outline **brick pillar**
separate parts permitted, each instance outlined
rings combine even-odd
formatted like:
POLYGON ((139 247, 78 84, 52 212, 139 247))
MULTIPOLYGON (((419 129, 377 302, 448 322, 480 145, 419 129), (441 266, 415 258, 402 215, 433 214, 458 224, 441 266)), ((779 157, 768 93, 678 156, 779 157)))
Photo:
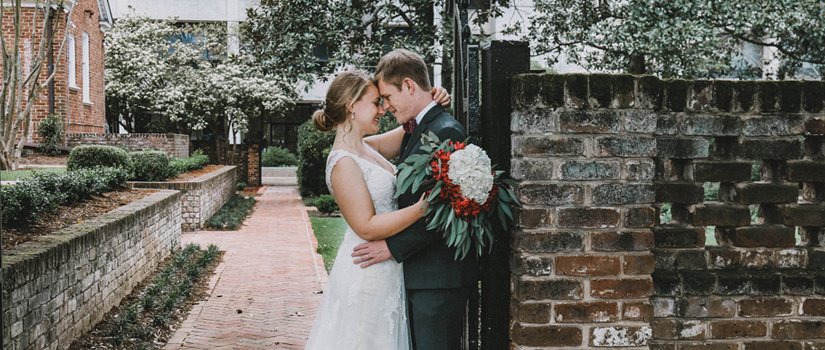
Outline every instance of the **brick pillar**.
POLYGON ((661 96, 637 92, 633 75, 572 75, 520 75, 513 80, 512 149, 512 177, 521 183, 517 193, 523 204, 513 241, 511 323, 512 349, 542 347, 647 349, 652 333, 653 310, 649 298, 653 292, 652 274, 654 266, 654 237, 651 230, 656 218, 654 185, 656 141, 651 134, 656 128, 657 117, 650 111, 639 109, 661 96))
POLYGON ((248 186, 255 187, 261 186, 262 182, 261 175, 261 150, 259 144, 250 144, 247 149, 247 160, 248 164, 247 169, 247 182, 248 186))

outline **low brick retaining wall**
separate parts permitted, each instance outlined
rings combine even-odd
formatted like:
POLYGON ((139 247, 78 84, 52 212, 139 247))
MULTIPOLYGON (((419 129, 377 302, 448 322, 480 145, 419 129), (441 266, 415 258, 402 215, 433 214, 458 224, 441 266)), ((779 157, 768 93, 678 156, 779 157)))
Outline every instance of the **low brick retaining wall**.
POLYGON ((183 231, 197 231, 220 209, 222 205, 230 199, 235 192, 235 188, 237 184, 237 166, 225 166, 218 170, 189 181, 173 182, 130 182, 126 185, 131 188, 144 188, 177 190, 183 193, 181 198, 182 224, 183 231))
POLYGON ((124 147, 131 151, 139 151, 146 148, 150 148, 161 151, 172 157, 181 158, 185 158, 189 156, 189 150, 190 144, 188 135, 178 134, 144 133, 122 134, 112 134, 79 133, 65 135, 67 146, 73 147, 80 145, 103 145, 124 147))
POLYGON ((180 192, 163 190, 98 217, 72 226, 4 251, 2 259, 3 285, 2 301, 3 349, 67 349, 72 342, 94 327, 112 307, 116 305, 155 269, 162 260, 169 256, 172 248, 179 248, 181 231, 180 192))

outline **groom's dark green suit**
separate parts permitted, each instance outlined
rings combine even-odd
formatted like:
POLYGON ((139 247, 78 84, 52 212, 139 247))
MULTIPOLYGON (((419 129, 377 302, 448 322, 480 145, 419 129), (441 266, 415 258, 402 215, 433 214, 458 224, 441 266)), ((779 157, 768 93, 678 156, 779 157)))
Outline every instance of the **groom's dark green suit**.
MULTIPOLYGON (((455 350, 459 348, 463 332, 463 323, 466 301, 473 288, 477 288, 477 277, 478 263, 474 255, 470 254, 463 260, 455 261, 455 248, 448 248, 440 232, 426 230, 426 219, 421 219, 396 235, 386 239, 387 247, 396 261, 404 263, 405 282, 408 296, 408 309, 415 350, 455 350)), ((401 162, 413 154, 421 154, 421 135, 434 132, 440 140, 466 141, 467 134, 463 127, 438 104, 426 113, 412 134, 405 134, 401 146, 401 162)), ((404 192, 398 199, 399 208, 407 207, 416 203, 422 195, 422 189, 416 193, 404 192)))

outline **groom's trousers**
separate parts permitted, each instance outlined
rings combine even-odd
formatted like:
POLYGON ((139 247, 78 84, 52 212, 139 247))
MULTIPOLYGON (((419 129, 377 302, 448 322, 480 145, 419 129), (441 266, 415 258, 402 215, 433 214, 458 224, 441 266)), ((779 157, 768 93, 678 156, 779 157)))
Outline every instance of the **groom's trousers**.
POLYGON ((414 350, 461 350, 464 336, 464 325, 467 301, 472 291, 472 287, 463 287, 461 288, 433 289, 408 289, 408 310, 414 350))

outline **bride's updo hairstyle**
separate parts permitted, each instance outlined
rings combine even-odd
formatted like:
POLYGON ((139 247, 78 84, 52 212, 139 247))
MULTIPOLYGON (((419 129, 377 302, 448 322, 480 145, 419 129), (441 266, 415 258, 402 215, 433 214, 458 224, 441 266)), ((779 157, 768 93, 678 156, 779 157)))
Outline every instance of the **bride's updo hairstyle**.
POLYGON ((328 132, 332 130, 340 124, 348 120, 349 115, 347 102, 353 103, 362 97, 367 90, 368 85, 373 84, 373 80, 366 74, 360 71, 346 71, 338 75, 332 82, 326 95, 325 108, 317 111, 312 116, 313 124, 315 128, 322 132, 328 132))

